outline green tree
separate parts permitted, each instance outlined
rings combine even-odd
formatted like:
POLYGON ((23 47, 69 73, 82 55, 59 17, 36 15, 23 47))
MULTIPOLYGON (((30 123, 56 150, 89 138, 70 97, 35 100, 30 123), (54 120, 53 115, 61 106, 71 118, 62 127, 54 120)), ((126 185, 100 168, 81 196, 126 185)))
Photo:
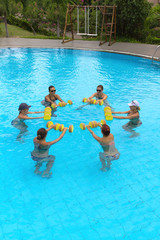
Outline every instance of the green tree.
POLYGON ((58 38, 60 35, 60 31, 62 26, 64 26, 66 12, 67 6, 67 4, 71 4, 76 3, 70 0, 48 0, 47 3, 47 18, 54 23, 55 21, 56 23, 57 30, 57 34, 58 38))
POLYGON ((149 15, 146 20, 146 23, 150 29, 151 28, 160 27, 160 5, 157 5, 151 9, 149 15))
POLYGON ((10 36, 9 35, 8 33, 7 20, 7 16, 9 13, 9 0, 0 0, 0 15, 3 15, 3 17, 5 25, 6 33, 6 37, 10 36))
POLYGON ((115 0, 115 4, 117 5, 117 30, 118 34, 122 36, 133 37, 137 38, 137 39, 142 37, 143 30, 144 28, 144 24, 145 20, 148 15, 151 8, 151 4, 146 0, 115 0))
POLYGON ((0 14, 3 15, 7 16, 9 13, 9 0, 0 0, 0 14))

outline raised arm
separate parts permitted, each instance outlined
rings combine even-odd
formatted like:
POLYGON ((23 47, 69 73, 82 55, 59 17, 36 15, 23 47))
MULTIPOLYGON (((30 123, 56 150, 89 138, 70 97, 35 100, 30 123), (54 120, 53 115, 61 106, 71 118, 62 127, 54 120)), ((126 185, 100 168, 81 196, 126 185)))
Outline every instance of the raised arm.
POLYGON ((108 97, 105 93, 104 96, 102 100, 103 100, 103 101, 107 99, 107 97, 108 97))
POLYGON ((93 138, 99 142, 100 142, 101 138, 99 137, 91 130, 89 125, 86 126, 90 133, 92 134, 93 138))
POLYGON ((55 125, 53 124, 52 124, 48 129, 46 129, 47 132, 51 130, 52 128, 53 130, 55 125))
POLYGON ((119 112, 112 112, 112 114, 126 114, 130 113, 130 109, 129 111, 119 112))
POLYGON ((137 111, 137 113, 127 116, 113 116, 113 118, 122 119, 132 119, 138 117, 139 117, 139 113, 137 111))
POLYGON ((29 112, 26 114, 33 114, 44 113, 44 111, 38 111, 34 112, 29 112))
POLYGON ((56 98, 61 102, 65 102, 60 98, 60 96, 56 94, 56 98))
POLYGON ((25 117, 19 119, 23 119, 28 120, 31 119, 40 119, 45 117, 32 117, 24 116, 25 117))
POLYGON ((91 95, 87 100, 88 103, 92 98, 96 96, 97 93, 95 93, 91 95))
POLYGON ((60 136, 56 139, 52 141, 48 142, 47 141, 47 145, 52 145, 56 143, 62 139, 66 132, 68 128, 66 127, 64 127, 64 129, 60 136))

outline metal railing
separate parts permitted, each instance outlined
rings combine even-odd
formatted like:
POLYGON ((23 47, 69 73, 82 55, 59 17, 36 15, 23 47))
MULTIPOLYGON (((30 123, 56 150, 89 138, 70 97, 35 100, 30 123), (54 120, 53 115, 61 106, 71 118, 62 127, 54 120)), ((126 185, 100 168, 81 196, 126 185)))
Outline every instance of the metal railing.
MULTIPOLYGON (((152 56, 152 63, 154 59, 154 57, 158 49, 159 47, 160 49, 160 45, 158 45, 153 55, 152 56)), ((156 58, 156 60, 160 60, 160 56, 159 58, 156 58)))

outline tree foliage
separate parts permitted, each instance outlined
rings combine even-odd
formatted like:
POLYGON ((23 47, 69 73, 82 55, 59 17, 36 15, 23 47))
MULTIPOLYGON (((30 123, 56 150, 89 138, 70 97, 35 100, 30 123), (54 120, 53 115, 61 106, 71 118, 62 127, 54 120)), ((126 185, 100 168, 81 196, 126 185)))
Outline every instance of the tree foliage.
MULTIPOLYGON (((147 0, 0 0, 0 15, 13 16, 28 22, 36 31, 41 31, 43 30, 52 32, 53 34, 57 34, 58 36, 63 33, 67 4, 88 5, 111 5, 115 4, 117 7, 117 31, 118 35, 129 37, 133 37, 139 39, 143 38, 144 32, 144 26, 145 20, 148 15, 150 11, 151 7, 147 0)), ((91 11, 90 19, 91 29, 95 30, 95 13, 91 11)), ((157 15, 153 11, 150 19, 148 19, 149 24, 155 25, 155 18, 157 22, 157 15)), ((100 31, 102 17, 100 15, 98 20, 100 25, 99 30, 100 31)), ((76 12, 74 15, 74 23, 76 28, 76 12)), ((13 22, 18 22, 17 20, 13 22)))
POLYGON ((115 0, 115 4, 117 5, 117 30, 119 34, 119 35, 131 37, 139 38, 144 28, 144 26, 145 20, 148 15, 151 8, 151 7, 150 3, 146 0, 115 0))

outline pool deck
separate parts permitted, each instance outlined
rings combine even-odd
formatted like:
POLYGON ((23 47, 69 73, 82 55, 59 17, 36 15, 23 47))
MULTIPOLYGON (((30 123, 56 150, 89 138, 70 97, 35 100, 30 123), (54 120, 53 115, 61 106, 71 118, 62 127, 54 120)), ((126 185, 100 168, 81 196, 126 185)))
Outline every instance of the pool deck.
MULTIPOLYGON (((144 44, 135 43, 117 42, 110 46, 108 46, 108 43, 102 44, 104 45, 99 46, 99 41, 76 40, 62 44, 62 40, 39 39, 18 38, 0 38, 0 48, 49 48, 80 49, 86 50, 101 51, 110 52, 115 53, 131 55, 147 58, 151 59, 158 45, 144 44)), ((155 58, 159 58, 160 56, 160 47, 155 54, 155 58)))

